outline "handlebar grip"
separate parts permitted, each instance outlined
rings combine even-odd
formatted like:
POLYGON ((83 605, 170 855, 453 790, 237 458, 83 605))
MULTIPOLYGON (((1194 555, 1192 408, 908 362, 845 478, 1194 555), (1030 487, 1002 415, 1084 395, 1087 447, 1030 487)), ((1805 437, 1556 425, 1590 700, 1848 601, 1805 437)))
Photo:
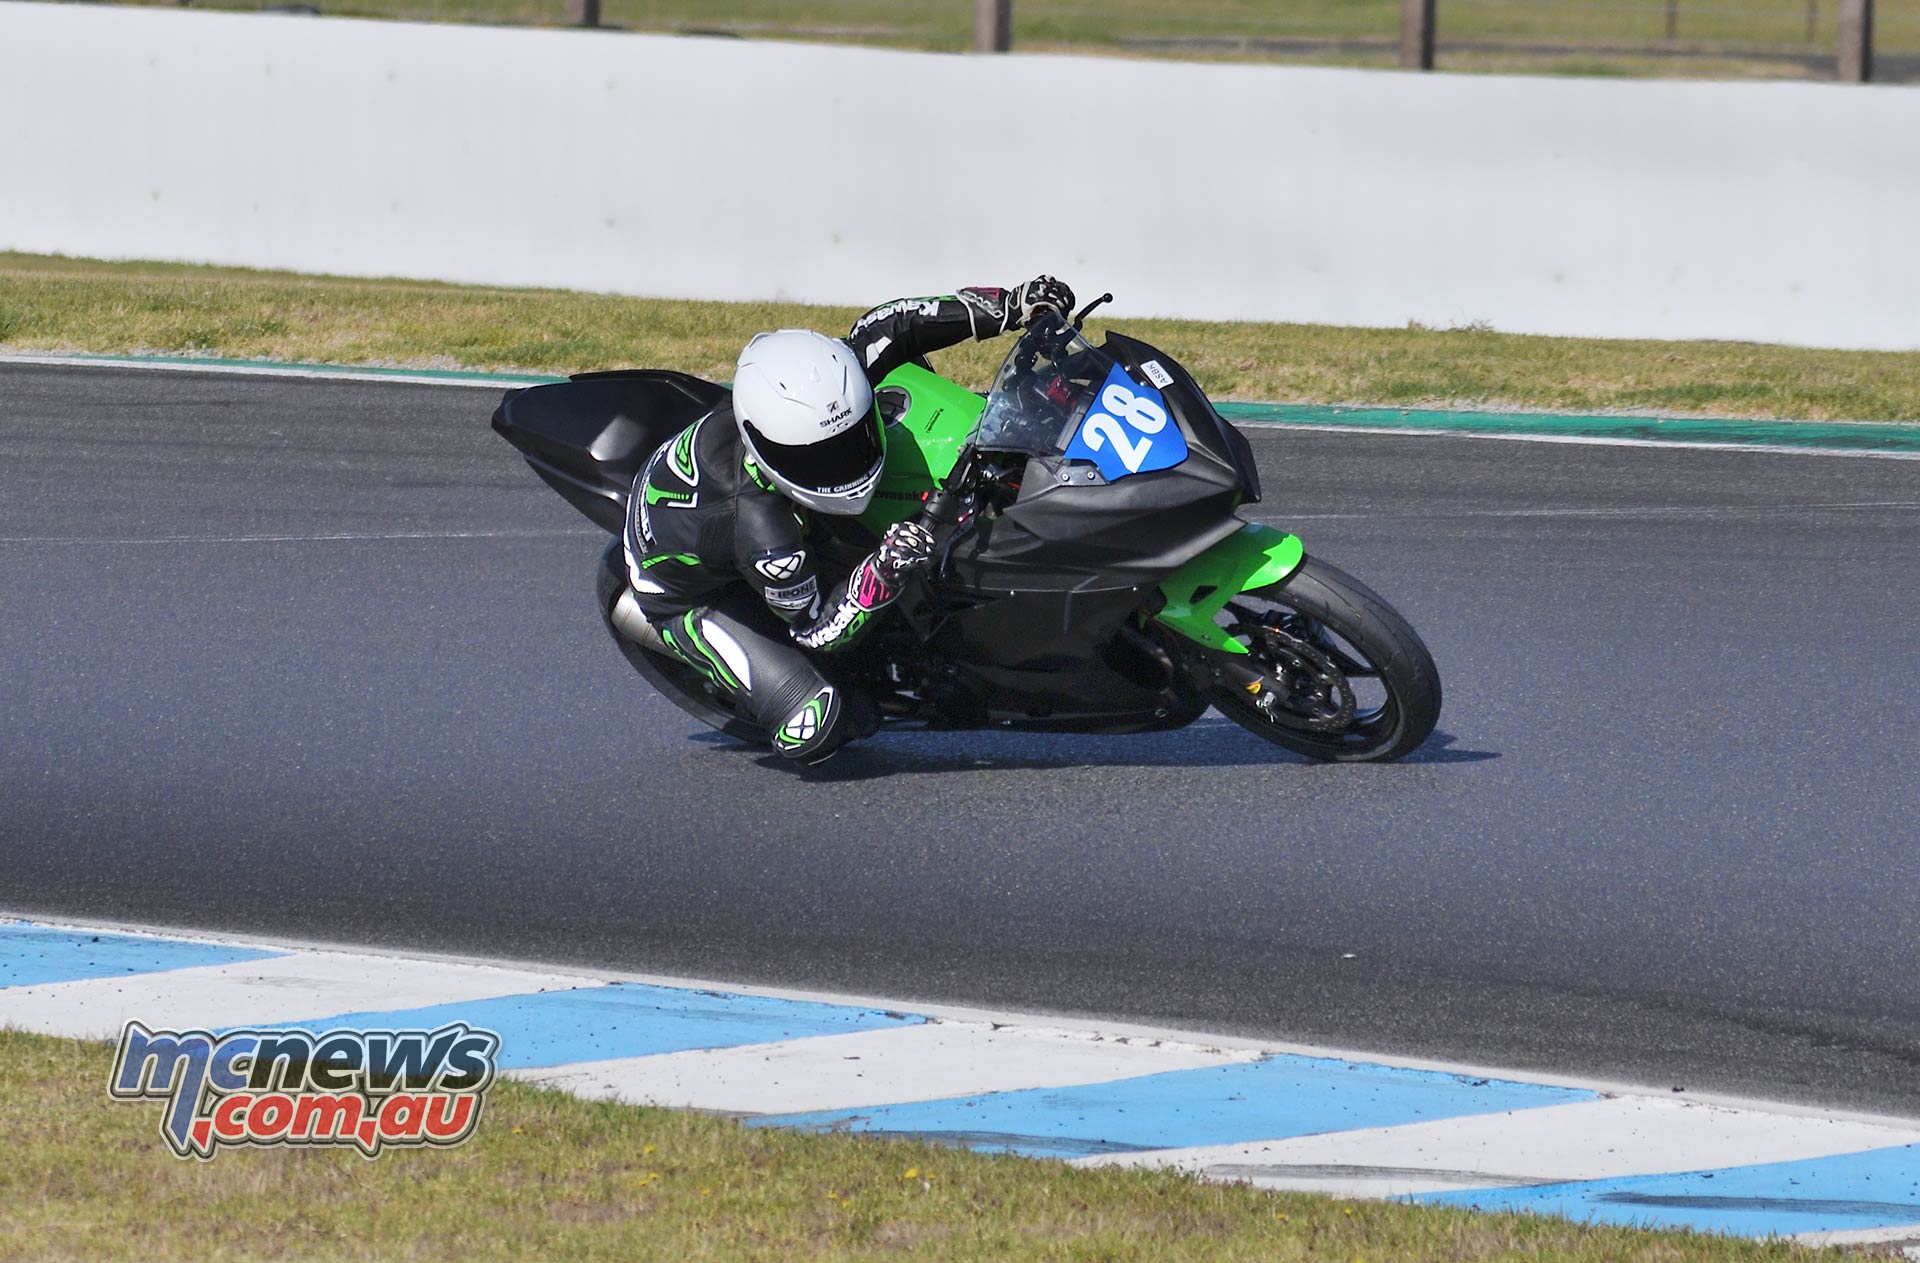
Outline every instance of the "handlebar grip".
POLYGON ((959 523, 964 515, 967 499, 977 487, 978 475, 975 450, 969 444, 961 452, 948 476, 936 484, 923 503, 921 523, 938 536, 949 534, 959 523))
POLYGON ((961 497, 943 486, 938 486, 928 494, 921 514, 924 524, 931 529, 951 528, 958 523, 961 513, 961 497))

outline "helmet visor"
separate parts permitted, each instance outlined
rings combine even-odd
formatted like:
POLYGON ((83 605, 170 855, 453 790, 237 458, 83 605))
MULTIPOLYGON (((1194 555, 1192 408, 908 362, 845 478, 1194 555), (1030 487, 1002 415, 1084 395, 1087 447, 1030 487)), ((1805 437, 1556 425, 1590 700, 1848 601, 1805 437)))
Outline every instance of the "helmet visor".
POLYGON ((858 486, 870 477, 883 458, 884 449, 878 412, 872 406, 857 423, 828 438, 802 445, 784 445, 771 440, 750 422, 744 422, 759 460, 770 469, 793 484, 823 494, 843 492, 858 486))

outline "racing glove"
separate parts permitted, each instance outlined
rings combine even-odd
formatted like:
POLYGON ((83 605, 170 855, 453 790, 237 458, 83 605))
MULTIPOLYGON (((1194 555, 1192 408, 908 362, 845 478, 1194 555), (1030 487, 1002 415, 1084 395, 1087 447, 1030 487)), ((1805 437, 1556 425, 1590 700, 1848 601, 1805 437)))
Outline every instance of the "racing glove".
POLYGON ((871 560, 876 571, 889 583, 896 586, 910 573, 927 565, 931 560, 936 542, 929 531, 918 522, 909 520, 896 523, 888 528, 871 560))
POLYGON ((1036 310, 1041 307, 1053 307, 1064 317, 1071 316, 1075 303, 1074 294, 1069 287, 1052 276, 1041 275, 1015 288, 1011 293, 1008 309, 1008 328, 1022 328, 1029 324, 1036 310))
POLYGON ((910 574, 930 564, 935 545, 934 537, 918 522, 906 521, 889 526, 878 548, 856 566, 817 620, 790 629, 793 639, 804 648, 827 652, 843 649, 854 643, 869 624, 872 615, 898 599, 910 574))

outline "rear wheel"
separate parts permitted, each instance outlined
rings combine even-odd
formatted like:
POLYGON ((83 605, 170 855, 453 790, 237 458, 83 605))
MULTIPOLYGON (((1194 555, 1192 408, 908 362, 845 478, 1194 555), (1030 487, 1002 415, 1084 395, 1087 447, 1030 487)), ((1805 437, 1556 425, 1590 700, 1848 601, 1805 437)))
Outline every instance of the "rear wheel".
POLYGON ((1312 758, 1338 762, 1385 761, 1401 758, 1425 742, 1439 720, 1442 685, 1431 655, 1415 631, 1390 605, 1360 582, 1331 565, 1309 556, 1287 580, 1240 595, 1227 603, 1216 622, 1249 652, 1244 655, 1190 647, 1188 658, 1209 701, 1232 721, 1265 739, 1312 758))

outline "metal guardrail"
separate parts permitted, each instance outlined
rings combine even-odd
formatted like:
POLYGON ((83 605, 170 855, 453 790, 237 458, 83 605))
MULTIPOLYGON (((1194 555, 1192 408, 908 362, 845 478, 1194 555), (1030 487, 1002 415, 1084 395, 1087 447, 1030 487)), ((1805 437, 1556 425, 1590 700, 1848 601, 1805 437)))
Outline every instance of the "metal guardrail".
MULTIPOLYGON (((1872 78, 1874 0, 1839 0, 1837 31, 1836 78, 1844 82, 1867 82, 1872 78)), ((1400 0, 1399 63, 1405 69, 1433 70, 1436 44, 1437 0, 1400 0)), ((1012 44, 1012 0, 975 0, 974 51, 992 53, 1009 51, 1012 44)), ((1665 0, 1664 29, 1667 40, 1678 38, 1682 6, 1679 0, 1665 0)), ((1807 43, 1814 42, 1819 12, 1819 0, 1807 0, 1807 43)), ((570 3, 594 3, 598 0, 570 0, 570 3)))
POLYGON ((970 6, 958 0, 170 0, 214 8, 258 8, 400 19, 568 25, 723 36, 816 40, 947 51, 1063 50, 1421 69, 1445 68, 1500 72, 1711 77, 1783 77, 1920 82, 1920 0, 1180 0, 973 0, 970 6))

